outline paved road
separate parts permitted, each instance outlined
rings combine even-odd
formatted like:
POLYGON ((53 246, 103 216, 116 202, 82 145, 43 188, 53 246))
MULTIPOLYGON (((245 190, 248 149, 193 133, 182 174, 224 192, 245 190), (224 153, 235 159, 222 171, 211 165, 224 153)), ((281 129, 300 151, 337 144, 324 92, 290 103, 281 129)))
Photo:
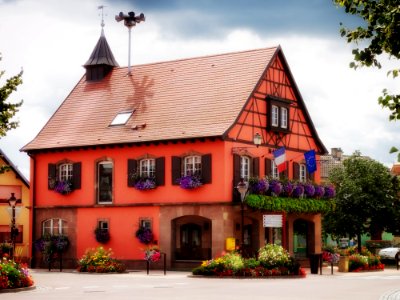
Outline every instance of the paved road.
POLYGON ((322 275, 307 274, 306 279, 232 279, 190 278, 188 272, 168 272, 165 277, 162 272, 152 271, 149 276, 144 272, 131 272, 123 274, 84 274, 73 271, 65 271, 61 273, 56 271, 32 270, 36 285, 35 289, 14 293, 8 293, 0 294, 0 300, 24 299, 37 300, 55 299, 59 300, 68 299, 96 300, 105 299, 138 299, 142 300, 164 299, 189 299, 216 300, 227 299, 231 300, 286 299, 318 299, 385 300, 391 300, 400 299, 400 271, 389 269, 379 272, 357 273, 340 273, 335 270, 332 276, 330 268, 324 268, 322 275))

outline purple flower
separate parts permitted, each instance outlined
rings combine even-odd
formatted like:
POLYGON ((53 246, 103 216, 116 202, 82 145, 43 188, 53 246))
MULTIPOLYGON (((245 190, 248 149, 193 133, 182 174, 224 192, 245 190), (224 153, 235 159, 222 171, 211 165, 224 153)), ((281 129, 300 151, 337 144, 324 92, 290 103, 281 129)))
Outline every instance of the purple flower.
POLYGON ((196 176, 188 175, 189 176, 180 177, 182 178, 178 179, 178 182, 181 188, 186 189, 193 189, 201 186, 202 184, 200 178, 196 176))
POLYGON ((294 189, 294 184, 289 181, 288 181, 283 184, 283 190, 286 196, 290 197, 291 196, 294 189))
POLYGON ((310 198, 314 196, 315 192, 315 189, 313 185, 309 183, 305 184, 304 185, 304 193, 306 197, 310 197, 310 198))
POLYGON ((336 197, 334 196, 336 195, 334 187, 330 185, 331 186, 326 186, 325 188, 325 192, 324 196, 329 199, 330 198, 336 197))
POLYGON ((145 190, 154 189, 156 188, 156 184, 154 179, 152 178, 139 178, 135 183, 135 188, 139 190, 145 190))
POLYGON ((263 194, 267 191, 269 187, 269 182, 264 179, 257 180, 257 179, 253 182, 249 181, 251 193, 258 194, 263 194))
POLYGON ((325 188, 322 186, 315 186, 315 191, 314 196, 317 198, 322 198, 324 196, 325 192, 325 188))
POLYGON ((281 194, 282 190, 282 185, 279 181, 275 180, 272 180, 269 185, 271 193, 276 196, 279 196, 281 194))
POLYGON ((136 236, 139 240, 141 243, 145 244, 149 244, 153 241, 154 237, 153 233, 152 233, 151 229, 142 227, 136 231, 136 236))
POLYGON ((304 193, 304 189, 303 185, 299 184, 297 184, 294 189, 292 194, 294 198, 295 197, 300 198, 302 197, 304 193))
POLYGON ((58 181, 55 186, 54 189, 54 191, 59 193, 62 194, 67 194, 72 192, 72 184, 68 181, 58 181))

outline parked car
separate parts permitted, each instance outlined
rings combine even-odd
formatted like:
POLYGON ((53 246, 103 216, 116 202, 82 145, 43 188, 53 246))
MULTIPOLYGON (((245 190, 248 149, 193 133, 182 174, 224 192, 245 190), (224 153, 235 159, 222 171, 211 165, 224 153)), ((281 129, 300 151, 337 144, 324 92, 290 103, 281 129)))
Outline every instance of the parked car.
POLYGON ((382 259, 395 260, 395 257, 398 252, 400 252, 400 248, 398 247, 387 247, 389 248, 384 248, 380 250, 379 250, 378 254, 381 258, 382 259))

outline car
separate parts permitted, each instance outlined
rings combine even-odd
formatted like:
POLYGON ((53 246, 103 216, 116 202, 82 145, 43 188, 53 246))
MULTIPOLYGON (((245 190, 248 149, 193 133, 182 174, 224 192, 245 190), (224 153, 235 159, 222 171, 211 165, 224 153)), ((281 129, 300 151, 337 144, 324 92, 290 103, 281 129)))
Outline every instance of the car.
POLYGON ((396 259, 396 255, 399 251, 400 253, 400 247, 387 247, 389 248, 384 248, 380 250, 379 250, 378 254, 381 258, 382 259, 394 260, 396 259))

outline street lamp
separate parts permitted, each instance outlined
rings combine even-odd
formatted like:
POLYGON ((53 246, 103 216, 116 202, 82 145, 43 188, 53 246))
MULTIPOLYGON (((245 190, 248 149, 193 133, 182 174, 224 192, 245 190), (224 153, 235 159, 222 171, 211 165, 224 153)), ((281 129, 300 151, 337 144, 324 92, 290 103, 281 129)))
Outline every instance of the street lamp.
POLYGON ((236 188, 240 194, 241 198, 241 248, 241 253, 243 257, 244 251, 243 252, 244 243, 244 203, 245 197, 247 193, 248 189, 248 183, 241 179, 236 188))
POLYGON ((14 258, 15 244, 15 239, 17 232, 15 221, 15 209, 17 201, 17 200, 14 193, 11 193, 11 196, 8 201, 12 209, 12 217, 10 229, 11 233, 12 252, 12 253, 11 257, 14 258))

